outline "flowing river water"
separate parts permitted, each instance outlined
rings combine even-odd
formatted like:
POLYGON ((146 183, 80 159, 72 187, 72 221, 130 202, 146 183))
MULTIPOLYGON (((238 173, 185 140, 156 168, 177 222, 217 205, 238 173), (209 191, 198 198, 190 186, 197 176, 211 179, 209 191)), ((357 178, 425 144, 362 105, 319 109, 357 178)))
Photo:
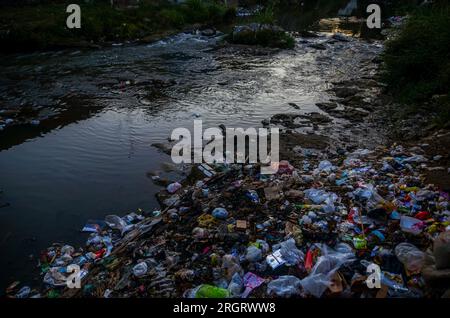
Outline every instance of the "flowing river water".
MULTIPOLYGON (((170 157, 151 145, 166 142, 174 128, 181 127, 192 129, 193 119, 202 119, 205 128, 224 124, 231 127, 262 127, 261 122, 277 114, 323 112, 314 104, 328 101, 334 97, 328 90, 334 81, 351 79, 382 50, 381 43, 356 39, 349 42, 328 42, 331 34, 305 39, 297 37, 296 49, 281 51, 217 45, 222 38, 183 33, 148 45, 126 45, 87 51, 76 50, 14 55, 0 61, 1 76, 0 93, 5 104, 30 105, 39 110, 40 126, 12 128, 0 137, 0 181, 1 199, 10 205, 0 209, 0 246, 1 290, 15 279, 29 280, 35 276, 38 251, 56 242, 65 242, 75 245, 81 245, 86 237, 79 232, 88 219, 100 219, 109 214, 123 215, 139 208, 147 210, 159 209, 154 195, 162 188, 153 183, 147 173, 161 170, 163 176, 174 180, 182 178, 182 172, 167 169, 170 157), (309 45, 325 42, 327 50, 318 50, 309 45), (61 112, 58 116, 52 117, 53 112, 61 112)), ((326 136, 343 143, 349 140, 364 148, 368 143, 376 144, 376 137, 344 119, 334 118, 333 122, 314 129, 310 125, 297 129, 305 133, 326 136)))

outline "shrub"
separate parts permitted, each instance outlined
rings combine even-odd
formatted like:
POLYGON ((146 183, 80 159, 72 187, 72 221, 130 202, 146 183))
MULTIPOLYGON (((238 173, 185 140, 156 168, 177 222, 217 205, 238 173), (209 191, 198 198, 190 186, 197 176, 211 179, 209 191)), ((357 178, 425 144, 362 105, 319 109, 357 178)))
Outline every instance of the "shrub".
POLYGON ((412 15, 395 38, 387 42, 384 54, 385 70, 383 78, 388 85, 388 89, 401 101, 410 103, 427 101, 434 94, 448 94, 450 85, 449 78, 450 62, 449 58, 450 46, 450 14, 448 5, 443 7, 435 7, 431 9, 421 9, 412 15))

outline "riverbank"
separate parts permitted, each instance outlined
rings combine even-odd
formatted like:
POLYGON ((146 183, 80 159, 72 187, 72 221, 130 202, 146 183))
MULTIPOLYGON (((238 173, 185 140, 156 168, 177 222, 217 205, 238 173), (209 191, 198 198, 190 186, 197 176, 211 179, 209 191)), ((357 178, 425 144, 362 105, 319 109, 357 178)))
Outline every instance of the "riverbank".
POLYGON ((19 6, 8 7, 0 11, 0 40, 2 44, 2 53, 71 48, 96 48, 124 42, 138 42, 150 43, 188 28, 205 28, 230 24, 236 19, 236 8, 228 7, 216 1, 201 1, 191 0, 181 4, 174 4, 164 1, 144 1, 134 6, 124 7, 112 7, 109 2, 84 3, 81 7, 82 25, 80 29, 67 29, 66 24, 67 15, 66 10, 66 4, 51 4, 19 6))

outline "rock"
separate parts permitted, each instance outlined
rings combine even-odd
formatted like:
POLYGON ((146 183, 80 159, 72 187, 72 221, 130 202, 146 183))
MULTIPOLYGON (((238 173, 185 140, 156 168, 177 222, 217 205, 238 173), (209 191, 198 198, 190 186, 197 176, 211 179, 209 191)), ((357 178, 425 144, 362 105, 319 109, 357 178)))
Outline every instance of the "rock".
POLYGON ((356 94, 359 93, 359 89, 351 87, 334 87, 332 90, 335 92, 336 96, 342 98, 346 98, 356 94))
POLYGON ((332 38, 339 41, 344 42, 349 42, 350 40, 351 39, 347 36, 341 33, 337 33, 333 34, 332 38))
POLYGON ((330 111, 331 110, 336 109, 338 106, 339 105, 335 102, 326 102, 322 103, 316 103, 316 106, 320 108, 322 110, 326 112, 330 111))
POLYGON ((299 34, 301 37, 308 38, 316 38, 320 36, 316 33, 311 31, 303 30, 304 31, 300 31, 299 34))
POLYGON ((313 43, 309 45, 309 47, 319 50, 326 50, 327 48, 324 44, 320 43, 313 43))
POLYGON ((266 24, 252 23, 247 25, 235 26, 229 38, 231 42, 236 44, 253 45, 260 45, 265 47, 282 48, 292 48, 295 44, 295 43, 292 38, 290 38, 282 28, 278 26, 274 25, 266 24), (291 41, 289 43, 288 38, 293 40, 291 41))
POLYGON ((313 112, 309 114, 304 116, 300 116, 303 118, 309 119, 312 123, 317 124, 323 124, 327 123, 332 122, 332 119, 325 115, 321 114, 317 112, 313 112))
POLYGON ((304 126, 293 122, 298 118, 302 116, 298 114, 286 114, 282 113, 284 114, 277 114, 273 116, 270 120, 270 123, 276 125, 280 124, 288 128, 289 128, 293 129, 304 126))
POLYGON ((206 36, 212 36, 216 35, 216 30, 213 28, 208 28, 200 31, 201 35, 206 36))
POLYGON ((176 143, 178 141, 171 141, 173 142, 161 143, 153 143, 152 146, 156 148, 169 155, 171 155, 171 152, 173 147, 176 143))

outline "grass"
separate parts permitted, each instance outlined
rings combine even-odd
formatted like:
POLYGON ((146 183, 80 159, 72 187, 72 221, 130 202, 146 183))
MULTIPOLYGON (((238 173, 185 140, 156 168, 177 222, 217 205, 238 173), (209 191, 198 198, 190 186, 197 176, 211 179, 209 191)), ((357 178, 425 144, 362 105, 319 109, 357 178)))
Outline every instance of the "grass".
POLYGON ((228 8, 219 1, 209 0, 189 0, 179 5, 173 5, 166 1, 141 1, 138 8, 124 9, 111 8, 109 1, 100 1, 93 3, 81 3, 81 29, 67 29, 66 24, 67 13, 65 9, 68 4, 53 4, 31 5, 3 8, 0 12, 0 39, 3 43, 1 51, 17 51, 45 49, 92 42, 97 43, 116 41, 133 40, 164 31, 174 29, 180 29, 188 24, 199 23, 209 25, 215 25, 231 22, 235 15, 235 8, 228 8))
MULTIPOLYGON (((251 45, 259 45, 265 47, 288 49, 294 48, 295 44, 294 38, 284 31, 273 30, 264 27, 259 30, 242 32, 236 35, 231 35, 226 39, 233 43, 251 45)), ((277 24, 276 11, 279 5, 279 1, 273 0, 269 1, 264 1, 265 7, 253 16, 242 19, 241 24, 247 24, 256 23, 260 25, 268 25, 273 26, 277 24)))
POLYGON ((449 6, 445 1, 428 8, 418 8, 412 12, 407 22, 396 37, 386 43, 386 48, 383 56, 384 62, 383 80, 388 84, 388 90, 400 103, 409 104, 412 111, 434 113, 440 125, 450 122, 450 104, 448 95, 450 87, 450 11, 449 6))

